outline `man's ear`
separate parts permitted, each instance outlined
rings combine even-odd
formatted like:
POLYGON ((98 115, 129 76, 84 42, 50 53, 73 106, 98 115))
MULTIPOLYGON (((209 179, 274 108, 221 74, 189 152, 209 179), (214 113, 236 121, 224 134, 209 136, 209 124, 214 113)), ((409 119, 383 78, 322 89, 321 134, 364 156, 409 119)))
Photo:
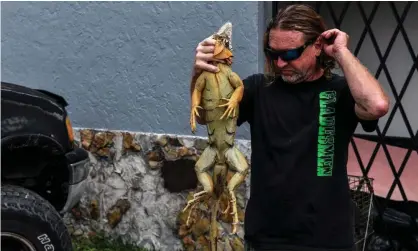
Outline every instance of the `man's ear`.
POLYGON ((320 37, 318 37, 315 41, 313 45, 315 49, 315 52, 316 56, 319 56, 321 52, 323 47, 323 43, 326 42, 320 37))

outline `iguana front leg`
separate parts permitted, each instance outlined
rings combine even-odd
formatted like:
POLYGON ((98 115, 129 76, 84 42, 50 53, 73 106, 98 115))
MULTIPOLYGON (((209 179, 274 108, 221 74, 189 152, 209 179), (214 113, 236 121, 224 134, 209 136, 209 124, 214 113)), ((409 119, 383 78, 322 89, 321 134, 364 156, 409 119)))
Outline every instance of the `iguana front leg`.
POLYGON ((219 106, 219 107, 223 107, 227 106, 227 108, 224 113, 220 118, 221 119, 222 119, 226 116, 231 117, 231 113, 234 118, 236 114, 236 108, 241 100, 242 100, 244 89, 243 83, 239 76, 234 72, 232 72, 229 76, 229 81, 230 83, 235 89, 230 99, 222 99, 227 101, 227 103, 220 105, 219 106))
POLYGON ((196 84, 192 94, 191 104, 190 121, 191 130, 193 134, 195 133, 196 129, 196 116, 200 117, 198 110, 199 109, 203 109, 200 105, 201 100, 202 92, 205 87, 205 82, 206 78, 204 73, 202 73, 198 78, 196 81, 196 84))

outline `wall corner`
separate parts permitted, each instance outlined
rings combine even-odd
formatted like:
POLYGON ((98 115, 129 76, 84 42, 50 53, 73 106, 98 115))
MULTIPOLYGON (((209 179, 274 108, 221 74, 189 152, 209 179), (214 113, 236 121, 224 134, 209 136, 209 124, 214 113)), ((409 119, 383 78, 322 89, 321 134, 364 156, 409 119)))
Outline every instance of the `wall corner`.
POLYGON ((263 40, 264 32, 269 21, 272 15, 272 7, 273 3, 268 1, 266 2, 261 1, 259 2, 258 3, 258 39, 259 46, 258 57, 258 72, 260 73, 264 73, 264 60, 265 62, 264 54, 262 50, 263 46, 263 40))

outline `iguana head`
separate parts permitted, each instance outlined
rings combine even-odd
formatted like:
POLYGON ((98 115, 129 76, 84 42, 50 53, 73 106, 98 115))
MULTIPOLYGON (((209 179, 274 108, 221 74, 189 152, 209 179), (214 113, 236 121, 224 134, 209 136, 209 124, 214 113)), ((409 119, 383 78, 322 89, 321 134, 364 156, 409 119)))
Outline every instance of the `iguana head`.
POLYGON ((212 35, 212 38, 216 41, 214 53, 214 58, 222 60, 225 59, 225 60, 229 59, 233 57, 232 50, 232 23, 230 22, 226 22, 216 33, 212 35))

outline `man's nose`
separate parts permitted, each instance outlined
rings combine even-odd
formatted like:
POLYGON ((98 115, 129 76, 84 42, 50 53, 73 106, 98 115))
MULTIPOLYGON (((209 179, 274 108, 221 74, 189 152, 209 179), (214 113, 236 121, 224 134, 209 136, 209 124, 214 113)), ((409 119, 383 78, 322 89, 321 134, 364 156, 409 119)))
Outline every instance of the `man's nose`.
POLYGON ((279 57, 277 60, 276 65, 278 68, 282 68, 287 65, 287 62, 283 60, 279 57))

